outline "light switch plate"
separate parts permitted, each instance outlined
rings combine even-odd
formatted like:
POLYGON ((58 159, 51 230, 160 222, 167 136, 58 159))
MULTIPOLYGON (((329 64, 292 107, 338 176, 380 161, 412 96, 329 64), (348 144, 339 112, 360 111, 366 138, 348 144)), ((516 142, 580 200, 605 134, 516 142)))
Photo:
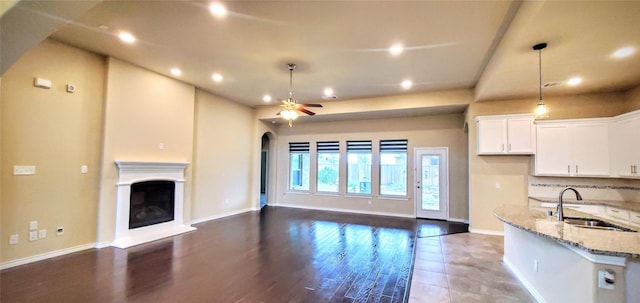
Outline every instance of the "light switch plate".
POLYGON ((38 221, 30 221, 29 224, 29 230, 32 231, 37 230, 38 228, 38 221))
POLYGON ((13 174, 16 175, 34 175, 36 172, 36 167, 34 166, 14 166, 13 174))
POLYGON ((38 231, 30 231, 29 234, 29 240, 32 241, 36 241, 38 238, 38 231))
POLYGON ((46 229, 42 229, 38 231, 38 235, 39 239, 41 239, 46 238, 47 234, 47 233, 46 229))
POLYGON ((17 234, 12 234, 14 235, 10 235, 9 240, 9 244, 12 245, 18 244, 19 240, 19 235, 17 234))

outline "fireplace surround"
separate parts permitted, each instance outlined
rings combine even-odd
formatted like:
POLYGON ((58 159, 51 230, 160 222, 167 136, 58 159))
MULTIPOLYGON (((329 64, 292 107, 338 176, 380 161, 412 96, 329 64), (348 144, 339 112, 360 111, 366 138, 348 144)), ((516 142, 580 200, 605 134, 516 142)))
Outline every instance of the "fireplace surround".
POLYGON ((171 236, 195 230, 196 229, 183 223, 184 206, 184 171, 188 163, 164 162, 115 161, 119 174, 117 186, 115 238, 111 245, 120 248, 125 248, 149 242, 171 236), (131 225, 132 208, 139 213, 133 214, 139 217, 146 216, 150 212, 160 212, 160 205, 165 205, 168 201, 152 202, 146 211, 138 210, 137 205, 143 201, 145 196, 156 196, 155 200, 161 199, 168 200, 170 196, 166 188, 159 193, 153 190, 146 194, 138 188, 151 184, 170 184, 173 183, 173 216, 157 219, 149 225, 143 226, 135 223, 131 225), (132 187, 134 188, 132 196, 132 187))

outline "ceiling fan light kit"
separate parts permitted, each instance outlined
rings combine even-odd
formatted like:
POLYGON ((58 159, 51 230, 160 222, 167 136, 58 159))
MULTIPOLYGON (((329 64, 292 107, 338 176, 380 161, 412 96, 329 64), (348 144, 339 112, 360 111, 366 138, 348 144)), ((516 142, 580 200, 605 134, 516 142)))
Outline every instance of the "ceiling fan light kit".
POLYGON ((542 79, 541 55, 541 50, 547 47, 547 43, 540 43, 533 46, 532 49, 538 51, 539 59, 539 100, 535 110, 535 115, 537 119, 541 119, 549 117, 548 110, 543 100, 542 95, 542 87, 543 89, 542 79))
POLYGON ((320 104, 300 104, 293 98, 292 81, 292 75, 293 71, 296 67, 296 64, 288 63, 287 65, 290 72, 290 79, 289 98, 285 100, 282 100, 282 104, 280 105, 283 109, 276 114, 279 115, 284 119, 288 121, 289 128, 293 126, 292 125, 293 121, 297 119, 299 115, 298 112, 301 112, 311 116, 315 115, 315 113, 305 108, 306 107, 324 107, 320 104))

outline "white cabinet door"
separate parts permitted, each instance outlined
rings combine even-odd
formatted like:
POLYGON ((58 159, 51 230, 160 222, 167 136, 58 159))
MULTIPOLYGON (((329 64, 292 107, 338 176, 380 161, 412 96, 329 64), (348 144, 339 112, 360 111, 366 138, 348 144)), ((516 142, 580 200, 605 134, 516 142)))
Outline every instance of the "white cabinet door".
POLYGON ((477 129, 478 133, 478 154, 501 154, 505 153, 506 128, 507 124, 505 119, 482 119, 478 121, 478 125, 477 129))
POLYGON ((548 125, 538 125, 536 136, 537 140, 536 144, 535 167, 536 175, 559 176, 570 176, 570 144, 569 126, 565 125, 560 125, 550 124, 548 125))
POLYGON ((610 176, 609 140, 608 119, 595 120, 590 118, 589 121, 576 122, 575 120, 555 121, 547 121, 537 124, 537 143, 535 162, 535 174, 545 176, 610 176))
POLYGON ((511 118, 507 120, 507 151, 510 153, 531 154, 535 153, 536 140, 535 135, 535 126, 533 122, 533 118, 528 117, 524 118, 511 118))
POLYGON ((520 114, 516 115, 508 115, 480 116, 476 117, 477 125, 477 155, 494 155, 515 154, 526 155, 535 153, 535 128, 533 115, 525 114, 520 114))
POLYGON ((611 148, 612 158, 611 162, 612 168, 612 174, 616 176, 637 178, 640 177, 640 152, 640 115, 635 115, 612 123, 611 128, 611 148))
POLYGON ((578 124, 570 128, 571 143, 571 169, 572 175, 579 176, 610 176, 609 157, 609 124, 606 122, 597 122, 599 123, 578 124))

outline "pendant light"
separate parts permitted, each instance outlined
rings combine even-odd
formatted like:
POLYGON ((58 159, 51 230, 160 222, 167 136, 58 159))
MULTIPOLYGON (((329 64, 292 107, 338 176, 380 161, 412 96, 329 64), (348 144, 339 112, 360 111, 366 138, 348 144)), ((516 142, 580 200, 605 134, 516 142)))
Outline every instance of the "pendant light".
POLYGON ((543 84, 542 83, 542 78, 541 55, 541 50, 547 47, 547 43, 540 43, 533 46, 533 50, 538 51, 539 57, 539 100, 535 110, 536 119, 548 118, 548 110, 543 100, 542 93, 543 84))

